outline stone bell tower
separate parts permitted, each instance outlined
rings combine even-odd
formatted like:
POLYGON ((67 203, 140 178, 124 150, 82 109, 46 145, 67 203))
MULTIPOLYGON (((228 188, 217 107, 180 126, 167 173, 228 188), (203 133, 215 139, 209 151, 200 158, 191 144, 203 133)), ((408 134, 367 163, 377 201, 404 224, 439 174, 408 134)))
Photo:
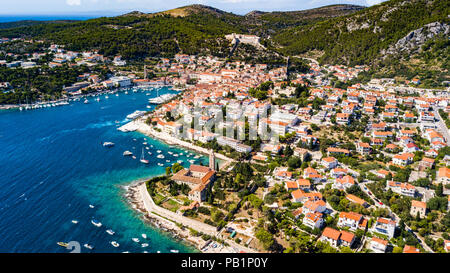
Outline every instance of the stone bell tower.
POLYGON ((209 158, 209 168, 213 170, 217 171, 215 167, 215 155, 213 150, 211 148, 209 158))

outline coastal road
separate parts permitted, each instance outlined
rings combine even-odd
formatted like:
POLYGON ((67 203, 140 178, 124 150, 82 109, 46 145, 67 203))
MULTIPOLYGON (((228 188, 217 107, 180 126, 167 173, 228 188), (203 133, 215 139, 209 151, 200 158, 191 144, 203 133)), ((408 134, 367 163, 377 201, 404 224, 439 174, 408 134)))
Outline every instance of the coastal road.
POLYGON ((440 131, 443 135, 446 141, 446 144, 449 145, 450 145, 450 136, 449 131, 445 123, 445 122, 438 112, 439 111, 435 108, 437 107, 433 107, 433 111, 436 118, 437 117, 439 121, 438 123, 438 127, 440 131))
MULTIPOLYGON (((391 210, 389 206, 379 204, 375 199, 372 192, 372 195, 368 194, 369 189, 365 190, 363 184, 364 186, 364 183, 358 183, 359 187, 373 200, 376 206, 376 207, 388 209, 389 213, 394 216, 394 220, 397 224, 400 222, 401 218, 391 210)), ((429 252, 434 253, 432 249, 425 244, 424 238, 417 233, 412 231, 410 227, 405 224, 406 230, 411 231, 418 240, 425 250, 429 252)), ((371 182, 366 182, 365 184, 366 184, 371 182)))

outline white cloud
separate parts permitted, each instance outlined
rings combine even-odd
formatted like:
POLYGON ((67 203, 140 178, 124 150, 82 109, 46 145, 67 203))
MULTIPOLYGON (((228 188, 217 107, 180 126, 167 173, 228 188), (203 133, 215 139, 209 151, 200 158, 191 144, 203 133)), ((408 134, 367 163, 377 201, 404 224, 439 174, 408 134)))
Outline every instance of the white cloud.
POLYGON ((67 5, 74 6, 80 6, 81 4, 81 0, 66 0, 67 5))
POLYGON ((382 2, 384 2, 384 0, 366 0, 368 6, 370 6, 378 4, 382 2))

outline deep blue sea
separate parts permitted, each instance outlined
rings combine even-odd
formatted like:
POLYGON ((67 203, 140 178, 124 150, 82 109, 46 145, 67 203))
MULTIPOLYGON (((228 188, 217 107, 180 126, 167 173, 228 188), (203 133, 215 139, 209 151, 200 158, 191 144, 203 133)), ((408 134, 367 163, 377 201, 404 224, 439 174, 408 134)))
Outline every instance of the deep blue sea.
MULTIPOLYGON (((87 243, 93 246, 93 251, 82 247, 81 252, 141 252, 146 251, 153 253, 157 251, 168 252, 172 249, 177 249, 181 252, 194 252, 193 248, 173 239, 169 234, 162 233, 144 222, 139 214, 132 209, 125 199, 123 186, 137 179, 161 174, 165 172, 165 168, 178 160, 183 160, 184 167, 189 165, 194 156, 186 157, 186 151, 146 137, 138 133, 124 133, 117 130, 118 126, 126 123, 126 116, 136 110, 147 110, 148 99, 157 95, 153 90, 149 96, 145 92, 111 95, 106 100, 103 95, 98 103, 89 97, 90 104, 84 104, 82 100, 64 106, 24 111, 14 110, 0 111, 0 252, 69 252, 65 248, 58 246, 57 242, 79 241, 81 245, 87 243), (151 161, 147 166, 139 162, 144 141, 148 142, 145 158, 151 161), (136 154, 137 160, 121 155, 126 149, 136 154), (101 145, 106 141, 115 142, 115 147, 106 148, 101 145), (97 227, 90 223, 92 219, 100 221, 104 226, 97 227), (165 159, 156 158, 157 150, 161 150, 165 159), (183 153, 183 156, 174 157, 167 152, 183 153), (111 245, 111 241, 117 241, 120 245, 117 249, 111 245), (105 232, 109 228, 116 232, 112 236, 105 232), (132 241, 133 237, 140 238, 140 244, 132 241), (148 240, 141 238, 143 233, 147 234, 148 240), (149 247, 142 247, 141 243, 148 243, 149 247), (79 224, 73 224, 71 220, 77 220, 79 224), (158 161, 165 166, 157 166, 158 161)), ((164 87, 159 94, 176 92, 164 87)), ((208 164, 208 158, 202 157, 195 161, 208 164)))

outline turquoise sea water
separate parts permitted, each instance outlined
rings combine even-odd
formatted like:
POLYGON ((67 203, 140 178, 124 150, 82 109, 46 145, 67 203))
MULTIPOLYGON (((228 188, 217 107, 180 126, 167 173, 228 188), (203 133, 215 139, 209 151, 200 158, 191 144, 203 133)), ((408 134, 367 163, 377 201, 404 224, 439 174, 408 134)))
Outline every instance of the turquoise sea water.
MULTIPOLYGON (((125 116, 136 110, 146 110, 147 100, 155 96, 156 91, 152 91, 150 97, 143 92, 116 95, 109 95, 109 99, 101 98, 100 102, 89 99, 91 103, 73 102, 67 106, 25 111, 0 111, 0 252, 69 252, 65 248, 58 246, 56 242, 78 241, 82 245, 87 243, 95 247, 92 251, 81 246, 81 252, 157 252, 168 252, 172 249, 177 249, 181 252, 194 252, 193 248, 174 239, 143 222, 140 215, 131 208, 123 196, 124 192, 123 186, 137 179, 161 174, 165 172, 165 168, 178 160, 183 160, 184 167, 189 165, 194 156, 186 157, 186 151, 146 137, 138 133, 125 133, 118 131, 117 127, 126 123, 125 116), (148 142, 149 150, 144 150, 151 164, 145 165, 139 162, 144 141, 148 142), (137 160, 121 155, 126 149, 136 154, 137 160), (106 141, 115 142, 115 147, 106 148, 101 145, 106 141), (97 227, 90 223, 92 219, 100 221, 104 226, 97 227), (156 158, 157 150, 161 150, 165 159, 156 158), (120 245, 117 249, 111 245, 110 241, 117 241, 120 245), (178 157, 168 154, 168 151, 184 154, 178 157), (109 228, 116 232, 112 236, 105 232, 109 228), (132 241, 133 236, 139 238, 140 244, 132 241), (141 237, 142 232, 148 235, 147 241, 141 237), (149 247, 142 247, 141 243, 149 243, 149 247), (73 224, 71 220, 77 220, 79 224, 73 224), (165 166, 157 166, 158 161, 165 166), (90 203, 96 207, 90 208, 90 203)), ((207 157, 200 157, 196 162, 208 163, 207 157)), ((174 92, 164 87, 158 94, 174 92)))

